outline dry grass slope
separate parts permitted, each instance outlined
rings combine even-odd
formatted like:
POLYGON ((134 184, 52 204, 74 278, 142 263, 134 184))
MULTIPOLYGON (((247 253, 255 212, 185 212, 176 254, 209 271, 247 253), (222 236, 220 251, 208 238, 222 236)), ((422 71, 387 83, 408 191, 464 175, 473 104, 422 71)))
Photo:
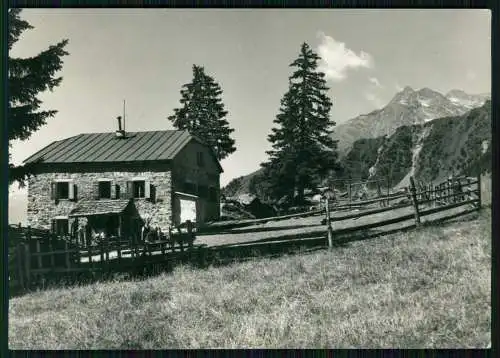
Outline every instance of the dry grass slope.
POLYGON ((10 301, 9 312, 9 345, 11 349, 63 349, 134 348, 139 349, 228 347, 336 347, 402 347, 409 348, 432 347, 486 347, 490 340, 490 314, 491 216, 486 208, 472 221, 461 220, 438 227, 426 227, 418 231, 355 243, 334 250, 272 259, 264 259, 201 271, 185 267, 177 268, 174 273, 140 281, 120 281, 67 289, 59 289, 33 293, 10 301))

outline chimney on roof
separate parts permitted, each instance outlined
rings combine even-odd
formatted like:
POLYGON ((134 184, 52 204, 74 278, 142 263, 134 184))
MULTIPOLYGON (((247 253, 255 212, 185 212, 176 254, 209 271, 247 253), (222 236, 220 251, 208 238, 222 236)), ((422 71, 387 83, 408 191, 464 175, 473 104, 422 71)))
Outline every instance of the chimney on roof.
POLYGON ((115 133, 116 137, 120 138, 124 138, 125 136, 125 132, 122 128, 122 124, 121 121, 122 117, 120 116, 117 117, 118 125, 118 129, 115 133))

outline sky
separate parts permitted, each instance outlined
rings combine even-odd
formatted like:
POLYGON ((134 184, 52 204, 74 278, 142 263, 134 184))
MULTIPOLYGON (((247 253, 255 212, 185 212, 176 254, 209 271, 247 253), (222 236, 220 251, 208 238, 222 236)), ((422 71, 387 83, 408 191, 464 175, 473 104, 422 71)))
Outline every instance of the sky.
MULTIPOLYGON (((297 58, 302 43, 307 42, 322 59, 319 68, 325 73, 333 105, 330 116, 337 124, 384 106, 400 90, 407 85, 416 88, 428 87, 444 94, 455 88, 472 94, 491 92, 491 16, 488 10, 447 9, 443 10, 353 9, 68 9, 24 9, 20 15, 35 28, 25 31, 10 53, 10 57, 31 57, 63 39, 69 39, 63 68, 59 73, 63 78, 62 84, 52 92, 42 93, 43 109, 56 109, 59 113, 24 142, 12 142, 11 155, 13 163, 18 164, 32 154, 54 141, 82 133, 116 131, 116 117, 123 114, 123 101, 126 101, 126 131, 164 130, 173 128, 167 118, 179 104, 181 86, 192 80, 192 64, 200 65, 219 83, 223 91, 222 100, 228 113, 227 119, 232 127, 237 150, 221 163, 224 169, 220 185, 225 185, 233 178, 253 172, 267 159, 265 152, 271 148, 267 140, 293 69, 289 65, 297 58)), ((20 220, 12 213, 25 210, 25 192, 13 185, 9 195, 9 209, 14 223, 20 220)))

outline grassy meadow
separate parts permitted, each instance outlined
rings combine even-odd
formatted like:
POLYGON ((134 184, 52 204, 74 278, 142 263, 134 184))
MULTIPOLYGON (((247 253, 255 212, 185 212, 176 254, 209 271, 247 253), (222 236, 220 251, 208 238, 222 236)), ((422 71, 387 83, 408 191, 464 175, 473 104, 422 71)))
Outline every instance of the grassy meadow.
POLYGON ((69 288, 60 288, 32 293, 9 300, 9 349, 157 349, 180 348, 297 348, 391 348, 437 348, 486 347, 490 341, 491 214, 486 207, 482 212, 469 218, 376 239, 350 243, 344 247, 271 259, 266 258, 198 271, 187 266, 176 268, 175 272, 137 281, 119 280, 69 288))

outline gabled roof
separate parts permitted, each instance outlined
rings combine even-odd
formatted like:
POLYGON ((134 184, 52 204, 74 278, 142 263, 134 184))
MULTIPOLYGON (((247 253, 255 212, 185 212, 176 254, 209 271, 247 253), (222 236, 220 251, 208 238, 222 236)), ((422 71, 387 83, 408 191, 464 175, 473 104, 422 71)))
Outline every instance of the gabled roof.
POLYGON ((69 213, 68 217, 77 217, 98 215, 113 214, 120 214, 126 209, 129 204, 131 200, 111 200, 113 199, 105 200, 84 200, 80 201, 76 207, 69 213))
MULTIPOLYGON (((82 134, 54 142, 24 160, 25 164, 40 162, 45 163, 95 163, 118 162, 172 160, 192 139, 204 144, 205 143, 185 130, 167 130, 162 131, 127 132, 126 138, 118 138, 114 132, 82 134)), ((214 154, 214 158, 222 171, 221 167, 214 154)))

